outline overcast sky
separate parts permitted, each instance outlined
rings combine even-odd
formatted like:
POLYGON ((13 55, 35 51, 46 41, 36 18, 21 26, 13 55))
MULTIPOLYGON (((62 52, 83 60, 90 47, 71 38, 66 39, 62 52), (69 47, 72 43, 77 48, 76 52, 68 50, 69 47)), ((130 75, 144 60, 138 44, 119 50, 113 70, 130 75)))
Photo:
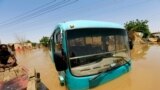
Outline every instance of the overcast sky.
POLYGON ((33 42, 39 42, 40 38, 44 36, 50 36, 53 31, 55 26, 59 23, 72 20, 91 20, 106 21, 118 23, 124 25, 124 23, 131 20, 140 19, 145 20, 145 19, 149 21, 149 27, 152 33, 153 32, 160 31, 160 0, 0 0, 0 39, 2 43, 12 43, 16 42, 16 37, 22 37, 33 42))

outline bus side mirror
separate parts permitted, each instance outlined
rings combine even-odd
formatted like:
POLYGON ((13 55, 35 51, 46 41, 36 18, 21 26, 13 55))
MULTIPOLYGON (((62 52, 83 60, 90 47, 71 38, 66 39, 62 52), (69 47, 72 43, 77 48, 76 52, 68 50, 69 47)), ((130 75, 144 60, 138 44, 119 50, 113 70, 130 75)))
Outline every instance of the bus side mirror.
POLYGON ((133 49, 133 43, 130 39, 129 41, 129 45, 130 49, 133 49))
POLYGON ((67 69, 67 64, 62 55, 56 53, 54 54, 54 58, 55 66, 57 71, 63 71, 67 69))

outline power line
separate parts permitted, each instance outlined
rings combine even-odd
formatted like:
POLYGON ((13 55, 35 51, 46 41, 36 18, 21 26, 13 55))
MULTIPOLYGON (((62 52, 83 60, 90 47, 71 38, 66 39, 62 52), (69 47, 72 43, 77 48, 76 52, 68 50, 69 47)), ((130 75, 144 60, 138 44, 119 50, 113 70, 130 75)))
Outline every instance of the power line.
POLYGON ((37 11, 29 14, 25 16, 19 18, 10 22, 3 24, 3 26, 5 26, 17 24, 21 22, 24 22, 37 17, 42 15, 56 10, 69 5, 74 3, 78 1, 79 0, 75 0, 70 2, 70 0, 63 0, 63 1, 57 3, 53 5, 48 6, 48 7, 40 9, 37 11))
MULTIPOLYGON (((56 7, 49 10, 49 9, 45 11, 38 14, 39 15, 34 15, 31 17, 30 18, 30 19, 35 18, 42 15, 56 10, 69 5, 74 3, 78 1, 79 0, 73 0, 75 1, 68 2, 56 7)), ((69 0, 69 1, 70 1, 71 0, 69 0)))
POLYGON ((14 19, 19 18, 33 12, 40 9, 41 8, 46 7, 46 6, 55 2, 56 2, 56 0, 52 0, 54 1, 49 2, 38 7, 32 10, 26 12, 14 17, 9 19, 2 22, 0 22, 0 25, 4 23, 6 23, 12 20, 16 20, 14 19))
MULTIPOLYGON (((18 21, 20 21, 29 17, 35 15, 40 12, 44 11, 52 6, 56 6, 57 5, 62 4, 66 1, 64 0, 62 1, 57 3, 46 7, 44 8, 39 9, 41 8, 35 8, 37 9, 30 11, 32 12, 28 12, 26 15, 25 13, 21 16, 19 15, 15 17, 18 17, 13 20, 11 20, 7 22, 0 25, 1 26, 5 26, 9 25, 18 21)), ((43 7, 45 6, 44 4, 43 7)), ((47 5, 48 5, 48 4, 47 3, 47 5)))

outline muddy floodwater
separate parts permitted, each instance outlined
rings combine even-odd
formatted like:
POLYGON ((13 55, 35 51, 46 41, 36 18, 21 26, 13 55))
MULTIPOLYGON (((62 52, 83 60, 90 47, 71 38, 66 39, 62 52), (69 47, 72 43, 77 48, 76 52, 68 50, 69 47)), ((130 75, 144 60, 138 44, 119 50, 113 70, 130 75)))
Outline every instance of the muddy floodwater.
MULTIPOLYGON (((131 50, 132 63, 132 67, 131 71, 113 80, 108 83, 104 84, 92 89, 93 90, 160 90, 160 45, 158 44, 144 44, 140 45, 135 45, 133 49, 134 50, 131 50)), ((26 68, 30 68, 34 67, 37 71, 41 73, 41 78, 44 85, 50 90, 66 90, 66 87, 62 87, 59 85, 58 76, 53 63, 52 62, 50 58, 49 53, 47 49, 33 49, 31 50, 17 51, 17 56, 18 62, 19 64, 28 67, 26 68)))
POLYGON ((51 60, 49 53, 47 49, 33 49, 31 50, 20 50, 16 52, 17 60, 18 58, 18 64, 26 67, 29 69, 31 68, 35 68, 37 72, 40 72, 41 78, 41 80, 45 87, 46 87, 50 90, 66 90, 66 88, 65 87, 61 87, 59 84, 58 77, 58 75, 55 69, 54 65, 51 60))

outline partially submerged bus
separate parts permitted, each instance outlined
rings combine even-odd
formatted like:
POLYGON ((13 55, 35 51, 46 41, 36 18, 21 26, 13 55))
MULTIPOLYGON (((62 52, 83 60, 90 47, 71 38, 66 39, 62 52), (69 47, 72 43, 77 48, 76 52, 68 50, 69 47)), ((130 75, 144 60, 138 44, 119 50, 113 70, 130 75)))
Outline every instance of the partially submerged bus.
POLYGON ((130 51, 130 49, 128 41, 128 36, 126 31, 123 26, 114 23, 106 22, 94 21, 81 20, 77 21, 73 21, 62 23, 58 25, 57 25, 50 38, 50 47, 52 59, 55 64, 56 70, 58 71, 59 75, 60 84, 62 85, 66 85, 69 90, 85 90, 90 89, 110 81, 129 71, 131 66, 130 51))

